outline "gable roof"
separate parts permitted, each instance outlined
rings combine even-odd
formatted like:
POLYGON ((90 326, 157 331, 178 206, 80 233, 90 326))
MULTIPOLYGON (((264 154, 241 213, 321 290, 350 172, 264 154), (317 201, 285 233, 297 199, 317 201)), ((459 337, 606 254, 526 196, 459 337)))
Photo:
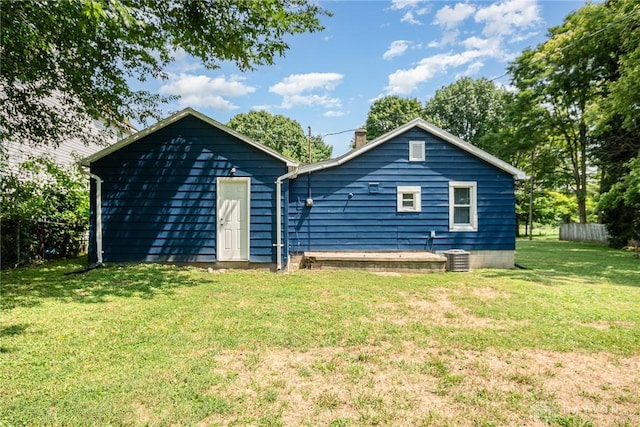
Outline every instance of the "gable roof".
POLYGON ((367 143, 363 146, 334 159, 302 166, 296 171, 290 173, 283 178, 292 178, 300 174, 308 173, 333 167, 338 166, 373 149, 378 146, 390 140, 415 127, 419 128, 437 137, 506 172, 512 175, 516 179, 524 180, 528 178, 527 174, 520 170, 477 147, 421 119, 417 118, 367 143))
POLYGON ((283 162, 288 166, 299 166, 297 162, 279 153, 273 149, 246 136, 191 108, 186 108, 178 112, 108 147, 80 160, 81 166, 88 166, 92 163, 121 149, 182 119, 188 116, 192 116, 239 139, 244 142, 283 162))

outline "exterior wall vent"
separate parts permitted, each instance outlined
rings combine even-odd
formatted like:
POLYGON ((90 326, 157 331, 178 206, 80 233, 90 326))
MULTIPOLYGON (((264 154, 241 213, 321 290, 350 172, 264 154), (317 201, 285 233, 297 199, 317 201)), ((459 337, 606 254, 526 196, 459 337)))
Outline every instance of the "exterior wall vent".
POLYGON ((470 261, 469 259, 470 253, 466 251, 459 249, 450 249, 452 250, 445 251, 444 254, 446 258, 446 270, 452 272, 466 272, 470 271, 470 261))

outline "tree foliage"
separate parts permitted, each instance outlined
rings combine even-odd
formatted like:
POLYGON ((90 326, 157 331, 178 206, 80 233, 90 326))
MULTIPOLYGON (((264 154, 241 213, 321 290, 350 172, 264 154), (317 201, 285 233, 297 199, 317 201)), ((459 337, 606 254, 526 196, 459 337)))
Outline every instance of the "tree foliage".
POLYGON ((158 103, 168 99, 145 91, 131 89, 130 80, 144 81, 150 78, 166 78, 165 68, 171 62, 176 51, 181 50, 200 60, 208 68, 217 68, 222 61, 232 61, 242 70, 253 69, 258 66, 271 64, 288 49, 286 35, 322 30, 318 17, 330 14, 314 2, 306 0, 178 0, 172 1, 138 0, 44 0, 40 1, 6 1, 0 8, 0 63, 2 67, 0 78, 0 141, 10 138, 34 144, 51 144, 65 137, 88 138, 84 131, 87 118, 100 118, 112 125, 131 119, 144 123, 148 117, 159 118, 158 103), (47 101, 51 96, 58 101, 53 104, 47 101))
POLYGON ((597 112, 600 126, 618 122, 624 130, 635 132, 640 128, 640 115, 637 111, 640 107, 640 3, 634 0, 610 0, 598 6, 599 13, 591 18, 598 21, 604 30, 595 36, 599 45, 598 56, 608 68, 608 95, 600 105, 597 112))
POLYGON ((499 140, 490 136, 496 136, 503 126, 507 107, 512 99, 512 95, 485 78, 475 80, 466 77, 437 90, 435 95, 423 104, 416 98, 405 98, 395 95, 388 96, 376 99, 370 108, 366 121, 367 139, 371 140, 416 118, 421 118, 439 127, 464 140, 489 151, 499 148, 499 140))
POLYGON ((575 14, 565 20, 565 25, 551 29, 549 40, 533 50, 527 50, 518 58, 512 67, 513 81, 520 92, 521 99, 525 98, 538 107, 543 119, 539 123, 548 128, 548 134, 555 135, 562 140, 563 157, 567 169, 571 174, 579 212, 580 222, 586 222, 586 208, 587 158, 590 138, 588 133, 587 110, 598 94, 599 87, 595 84, 597 72, 580 49, 569 49, 571 41, 565 34, 572 31, 575 25, 572 21, 575 14))
MULTIPOLYGON (((570 176, 572 188, 576 197, 580 222, 587 222, 588 186, 596 166, 601 168, 601 191, 606 191, 627 173, 626 162, 637 154, 640 147, 639 106, 637 91, 640 72, 640 5, 632 0, 618 0, 588 5, 567 16, 562 24, 550 30, 548 40, 534 49, 525 51, 511 67, 514 85, 519 89, 519 102, 531 104, 525 111, 537 111, 533 119, 546 135, 543 145, 559 145, 562 164, 556 171, 557 176, 570 176)), ((609 220, 618 221, 622 218, 618 213, 609 220)), ((531 119, 523 114, 522 122, 531 119)))
POLYGON ((640 155, 627 164, 629 172, 611 187, 609 191, 603 194, 600 199, 599 204, 600 209, 606 212, 608 223, 608 229, 611 236, 611 242, 612 246, 621 247, 626 245, 633 241, 640 242, 640 155))
POLYGON ((490 145, 490 141, 483 138, 487 135, 497 133, 503 125, 507 106, 511 99, 511 94, 503 88, 499 88, 492 82, 485 78, 474 80, 468 77, 464 77, 447 86, 437 90, 434 96, 426 102, 423 116, 429 121, 435 124, 439 124, 446 130, 456 136, 481 148, 490 151, 490 148, 482 145, 490 145))
POLYGON ((16 170, 6 169, 2 181, 2 197, 0 201, 2 268, 11 267, 47 257, 66 257, 76 255, 80 252, 84 233, 88 230, 89 206, 89 195, 86 183, 87 179, 79 171, 65 169, 44 158, 35 158, 20 165, 16 170))
MULTIPOLYGON (((309 139, 299 122, 281 115, 273 115, 265 111, 252 111, 234 116, 226 125, 231 128, 275 150, 292 159, 305 163, 309 162, 309 139)), ((311 136, 311 161, 316 162, 329 159, 332 153, 332 147, 325 144, 321 136, 311 136)))
POLYGON ((396 95, 392 95, 376 99, 371 106, 367 116, 365 128, 367 132, 367 139, 372 140, 414 119, 423 117, 423 108, 420 102, 417 98, 403 98, 396 95))

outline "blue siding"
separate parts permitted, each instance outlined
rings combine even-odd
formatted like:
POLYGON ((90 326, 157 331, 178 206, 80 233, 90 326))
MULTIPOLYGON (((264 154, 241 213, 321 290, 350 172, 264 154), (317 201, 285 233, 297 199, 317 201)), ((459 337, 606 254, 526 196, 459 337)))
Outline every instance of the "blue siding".
MULTIPOLYGON (((251 177, 250 248, 250 262, 275 262, 275 179, 288 171, 283 162, 221 130, 190 115, 91 163, 91 171, 103 179, 102 190, 103 254, 105 262, 140 261, 216 262, 216 177, 229 177, 230 169, 236 167, 236 177, 251 177)), ((93 231, 90 258, 96 259, 93 231)), ((95 233, 95 215, 91 215, 91 224, 95 233)))
POLYGON ((290 183, 289 200, 289 249, 294 252, 309 250, 447 250, 453 248, 472 250, 515 250, 515 212, 514 179, 511 175, 448 143, 418 128, 415 128, 341 165, 299 176, 290 183), (449 232, 449 185, 450 181, 477 181, 478 232, 449 232), (397 212, 397 186, 421 186, 421 212, 397 212), (408 162, 409 140, 426 140, 426 162, 408 162), (378 193, 369 193, 370 182, 378 182, 378 193), (310 196, 313 200, 313 207, 305 207, 305 199, 310 196), (435 239, 430 238, 431 231, 436 231, 435 239))

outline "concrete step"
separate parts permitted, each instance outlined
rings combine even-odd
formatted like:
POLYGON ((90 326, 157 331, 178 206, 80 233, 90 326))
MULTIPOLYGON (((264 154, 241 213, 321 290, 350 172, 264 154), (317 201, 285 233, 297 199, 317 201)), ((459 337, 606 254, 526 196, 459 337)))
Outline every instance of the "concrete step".
POLYGON ((310 269, 362 269, 374 271, 401 271, 424 272, 441 272, 445 270, 446 258, 430 252, 418 251, 380 252, 357 251, 315 251, 303 253, 300 267, 310 269))

